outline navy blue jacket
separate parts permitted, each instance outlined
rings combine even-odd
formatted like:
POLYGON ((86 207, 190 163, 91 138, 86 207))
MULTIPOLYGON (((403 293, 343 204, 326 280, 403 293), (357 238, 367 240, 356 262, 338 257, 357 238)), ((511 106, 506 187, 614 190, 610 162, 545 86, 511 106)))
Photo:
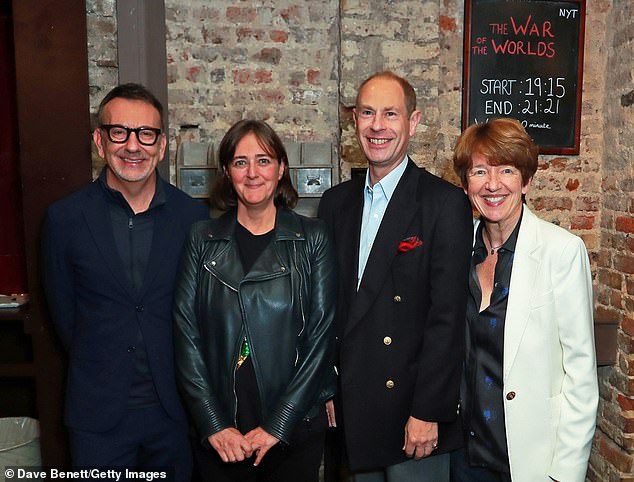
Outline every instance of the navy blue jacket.
POLYGON ((457 412, 461 367, 464 355, 464 333, 468 275, 472 235, 471 208, 462 190, 432 175, 410 161, 388 205, 374 243, 358 290, 357 285, 358 257, 364 196, 364 178, 345 182, 330 189, 324 194, 319 206, 319 215, 332 229, 339 271, 339 292, 335 322, 338 336, 339 399, 337 421, 344 431, 349 465, 352 470, 364 470, 390 466, 407 460, 403 450, 405 424, 410 416, 439 424, 438 454, 453 450, 462 444, 457 412))
POLYGON ((135 375, 135 349, 137 326, 141 330, 154 383, 161 404, 170 417, 181 421, 185 416, 175 382, 171 313, 174 287, 182 246, 193 222, 209 217, 207 207, 197 202, 178 189, 160 179, 167 201, 156 208, 152 244, 142 288, 138 292, 134 289, 116 248, 105 190, 95 181, 77 192, 49 206, 43 233, 43 253, 44 283, 51 316, 69 356, 66 397, 65 422, 70 428, 99 432, 113 428, 126 412, 130 387, 135 375))

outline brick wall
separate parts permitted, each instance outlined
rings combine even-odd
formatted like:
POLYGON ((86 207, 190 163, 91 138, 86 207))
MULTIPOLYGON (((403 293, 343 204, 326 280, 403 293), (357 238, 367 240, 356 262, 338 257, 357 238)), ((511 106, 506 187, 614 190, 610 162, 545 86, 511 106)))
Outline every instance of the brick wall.
MULTIPOLYGON (((88 62, 90 105, 91 114, 95 113, 101 100, 110 89, 118 84, 118 68, 115 0, 86 0, 87 20, 88 62)), ((98 155, 94 144, 92 144, 93 177, 97 176, 103 165, 103 161, 98 155)))
POLYGON ((87 0, 86 4, 87 14, 87 28, 90 95, 90 104, 91 112, 95 112, 102 98, 108 90, 117 84, 118 78, 117 40, 116 32, 115 0, 87 0))
MULTIPOLYGON (((334 142, 340 155, 342 179, 349 178, 352 167, 364 167, 352 126, 351 111, 358 84, 373 71, 389 68, 407 77, 415 87, 423 116, 411 153, 418 163, 441 176, 452 178, 449 160, 460 129, 463 27, 463 0, 344 0, 291 1, 165 0, 171 155, 172 166, 179 141, 216 142, 233 122, 245 116, 268 120, 284 138, 305 141, 334 142)), ((540 216, 582 236, 588 248, 592 263, 598 316, 620 322, 618 366, 600 369, 601 400, 599 426, 592 454, 589 479, 595 481, 634 480, 634 381, 634 196, 634 69, 634 5, 628 0, 587 0, 587 9, 580 155, 576 156, 542 156, 528 203, 540 216)), ((116 84, 117 73, 115 0, 87 0, 91 108, 95 109, 104 92, 116 84)))
MULTIPOLYGON (((463 2, 459 0, 404 0, 387 4, 382 0, 362 0, 302 2, 292 1, 246 2, 190 0, 186 2, 166 0, 168 72, 172 160, 179 141, 217 141, 232 123, 246 115, 266 119, 286 138, 302 141, 332 142, 339 147, 342 179, 348 179, 352 168, 365 166, 354 135, 351 113, 358 83, 374 71, 388 68, 406 76, 415 87, 423 117, 410 151, 417 162, 436 174, 452 178, 450 161, 453 145, 460 132, 463 18, 463 2)), ((596 68, 603 39, 588 35, 587 65, 585 75, 586 89, 582 114, 584 130, 581 155, 572 158, 543 156, 529 204, 545 218, 580 234, 593 254, 598 248, 601 145, 602 91, 600 87, 604 70, 596 68)))
POLYGON ((342 143, 341 148, 343 177, 348 179, 350 167, 365 167, 364 159, 355 139, 352 112, 358 86, 361 81, 373 72, 390 69, 406 77, 417 91, 418 109, 424 113, 411 152, 416 161, 436 172, 440 110, 439 103, 440 56, 439 19, 440 1, 407 0, 387 3, 381 0, 354 0, 342 2, 341 10, 341 65, 342 143))
POLYGON ((599 205, 601 216, 599 247, 596 258, 596 313, 598 318, 619 322, 617 362, 616 366, 603 368, 599 371, 601 395, 598 425, 588 476, 591 481, 634 481, 634 353, 634 135, 634 67, 632 61, 634 57, 634 5, 631 1, 600 2, 603 7, 612 6, 608 14, 600 13, 605 19, 605 25, 591 24, 592 28, 603 27, 608 33, 605 44, 600 47, 603 55, 596 57, 597 63, 594 67, 606 73, 603 107, 592 119, 604 124, 601 188, 602 194, 599 205))
POLYGON ((299 141, 316 141, 337 143, 339 135, 338 128, 339 46, 338 3, 327 0, 304 2, 276 0, 249 2, 193 0, 187 1, 166 0, 167 56, 171 133, 171 141, 219 141, 230 125, 244 117, 256 117, 268 121, 283 138, 299 141))
POLYGON ((532 189, 528 196, 528 205, 541 217, 574 232, 584 240, 594 266, 599 247, 601 191, 601 161, 603 157, 604 136, 603 131, 603 116, 605 59, 604 55, 606 24, 610 10, 610 0, 594 0, 586 3, 586 18, 580 148, 580 154, 576 156, 540 156, 538 170, 534 179, 532 189))

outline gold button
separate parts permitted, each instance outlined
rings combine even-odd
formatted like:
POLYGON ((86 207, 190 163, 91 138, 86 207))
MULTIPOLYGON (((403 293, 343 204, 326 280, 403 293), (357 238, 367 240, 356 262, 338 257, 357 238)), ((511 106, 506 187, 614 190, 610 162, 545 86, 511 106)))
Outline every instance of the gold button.
POLYGON ((384 336, 383 342, 385 345, 389 345, 393 342, 392 341, 391 337, 387 336, 385 338, 384 336))
POLYGON ((399 303, 401 302, 401 298, 400 295, 395 295, 393 299, 395 301, 393 302, 399 303))
POLYGON ((387 380, 385 384, 385 386, 389 389, 390 389, 394 388, 395 384, 394 381, 390 380, 387 380))
POLYGON ((509 392, 508 392, 506 396, 506 399, 509 400, 509 401, 514 399, 516 395, 517 394, 513 391, 509 392))

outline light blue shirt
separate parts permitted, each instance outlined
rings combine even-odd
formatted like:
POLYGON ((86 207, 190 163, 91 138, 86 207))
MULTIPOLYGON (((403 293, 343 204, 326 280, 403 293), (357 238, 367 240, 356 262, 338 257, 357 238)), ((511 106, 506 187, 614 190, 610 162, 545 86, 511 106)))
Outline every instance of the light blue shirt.
POLYGON ((407 166, 407 155, 400 164, 373 186, 371 185, 369 168, 367 171, 364 192, 364 201, 360 239, 357 290, 360 284, 368 258, 388 204, 407 166))

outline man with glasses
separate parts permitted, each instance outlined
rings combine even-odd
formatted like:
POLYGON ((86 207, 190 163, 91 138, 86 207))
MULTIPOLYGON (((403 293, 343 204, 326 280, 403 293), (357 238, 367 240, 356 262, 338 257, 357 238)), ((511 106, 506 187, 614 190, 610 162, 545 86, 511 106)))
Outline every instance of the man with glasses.
POLYGON ((178 395, 174 377, 171 310, 173 289, 181 248, 192 222, 209 217, 207 208, 160 178, 156 166, 164 156, 166 144, 162 105, 151 92, 137 83, 117 86, 105 96, 98 109, 98 126, 92 134, 95 146, 106 164, 98 179, 81 190, 50 206, 43 232, 44 281, 51 315, 62 342, 69 352, 65 418, 69 431, 73 464, 78 467, 95 467, 167 470, 167 478, 185 482, 191 477, 191 459, 185 414, 178 395))

